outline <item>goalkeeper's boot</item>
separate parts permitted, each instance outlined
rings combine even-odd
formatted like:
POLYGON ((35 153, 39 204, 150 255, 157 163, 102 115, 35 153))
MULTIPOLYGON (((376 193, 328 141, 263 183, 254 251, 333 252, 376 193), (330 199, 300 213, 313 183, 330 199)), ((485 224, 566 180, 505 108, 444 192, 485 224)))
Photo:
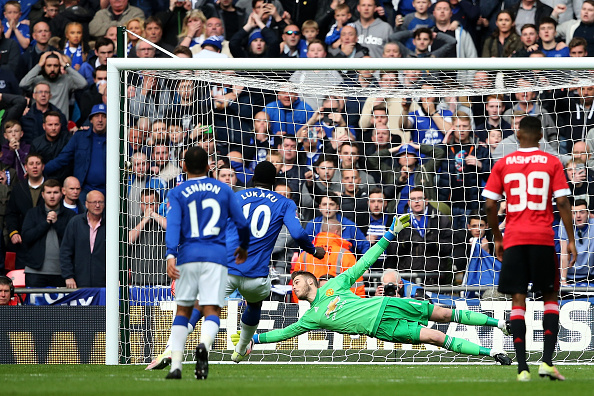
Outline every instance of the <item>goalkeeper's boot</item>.
POLYGON ((539 367, 539 371, 538 372, 540 376, 540 377, 544 377, 548 376, 551 380, 555 380, 564 381, 565 377, 561 375, 555 366, 550 366, 546 363, 543 362, 539 367))
POLYGON ((524 370, 517 374, 517 381, 522 382, 529 382, 531 379, 531 375, 529 371, 525 370, 524 370))
POLYGON ((502 365, 510 365, 512 364, 512 360, 505 352, 492 350, 491 352, 491 356, 493 357, 496 362, 502 365))
POLYGON ((208 351, 204 344, 200 343, 196 348, 195 357, 196 361, 195 372, 195 377, 199 380, 206 379, 208 375, 208 351))
POLYGON ((167 374, 166 379, 180 379, 182 378, 182 374, 180 369, 176 369, 172 371, 171 371, 167 374))
POLYGON ((511 336, 512 334, 511 325, 511 321, 509 320, 505 320, 504 323, 502 323, 501 327, 499 327, 505 336, 511 336))
POLYGON ((168 347, 162 354, 158 356, 154 359, 152 361, 145 369, 146 370, 161 370, 165 368, 171 364, 171 351, 168 347))
POLYGON ((243 355, 236 351, 233 352, 231 359, 233 362, 238 363, 242 361, 250 354, 252 350, 254 345, 254 341, 250 340, 245 353, 243 355))

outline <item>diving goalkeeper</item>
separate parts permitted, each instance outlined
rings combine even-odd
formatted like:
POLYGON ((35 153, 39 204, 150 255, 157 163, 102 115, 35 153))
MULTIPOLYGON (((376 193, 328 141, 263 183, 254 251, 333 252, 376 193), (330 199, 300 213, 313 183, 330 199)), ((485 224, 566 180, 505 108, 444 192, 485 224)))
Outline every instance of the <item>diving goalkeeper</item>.
MULTIPOLYGON (((308 272, 300 271, 292 273, 293 291, 298 299, 310 301, 311 307, 297 322, 285 328, 254 335, 245 351, 238 351, 243 355, 249 354, 254 344, 279 342, 316 329, 322 329, 347 334, 362 334, 389 342, 406 343, 427 343, 460 353, 478 356, 490 356, 503 365, 510 365, 512 361, 504 352, 482 347, 467 340, 449 336, 437 330, 425 327, 429 320, 442 323, 455 322, 467 325, 499 327, 505 334, 509 334, 505 321, 492 318, 487 315, 466 310, 454 310, 434 305, 429 302, 403 298, 385 297, 360 298, 350 291, 352 285, 381 255, 398 232, 409 225, 410 215, 407 214, 395 219, 387 232, 355 265, 336 277, 329 280, 324 286, 320 287, 314 275, 308 272)), ((231 338, 235 345, 239 339, 239 334, 233 334, 231 338)))

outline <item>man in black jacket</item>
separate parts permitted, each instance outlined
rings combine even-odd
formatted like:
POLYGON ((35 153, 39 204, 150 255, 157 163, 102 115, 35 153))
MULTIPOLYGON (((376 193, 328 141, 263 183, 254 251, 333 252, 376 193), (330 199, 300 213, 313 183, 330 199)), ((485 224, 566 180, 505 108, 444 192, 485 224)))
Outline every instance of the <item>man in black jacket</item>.
POLYGON ((10 238, 8 250, 16 252, 16 256, 15 269, 24 269, 26 264, 26 249, 22 246, 23 242, 21 233, 24 219, 28 210, 37 206, 43 206, 43 198, 40 191, 44 181, 43 174, 44 166, 41 155, 30 153, 25 160, 25 168, 27 175, 27 179, 17 183, 13 186, 6 211, 5 220, 5 227, 10 238))
MULTIPOLYGON (((31 145, 30 152, 40 154, 45 164, 57 157, 68 142, 70 138, 70 133, 61 130, 61 114, 55 111, 49 111, 43 114, 43 127, 45 134, 34 139, 31 145)), ((72 166, 67 166, 47 177, 62 181, 72 173, 72 166)))
POLYGON ((54 179, 49 179, 43 184, 41 194, 45 203, 44 205, 39 205, 27 212, 24 220, 22 233, 23 245, 27 250, 25 273, 25 282, 27 287, 65 287, 65 282, 61 275, 60 258, 60 244, 69 220, 75 216, 74 212, 65 208, 61 204, 62 195, 60 182, 54 179))
POLYGON ((100 191, 94 190, 88 193, 86 197, 86 204, 87 212, 74 216, 68 225, 64 234, 63 242, 60 248, 60 260, 62 275, 68 288, 87 287, 105 287, 106 277, 105 271, 106 255, 106 235, 104 214, 105 202, 104 196, 100 191))
POLYGON ((394 268, 403 274, 412 272, 418 274, 413 280, 418 283, 428 284, 441 283, 448 281, 444 276, 449 268, 449 261, 452 251, 452 224, 449 216, 442 215, 428 203, 422 187, 416 187, 411 190, 409 197, 409 209, 411 213, 411 226, 403 230, 397 237, 398 243, 390 245, 386 252, 387 257, 385 263, 385 268, 394 268))

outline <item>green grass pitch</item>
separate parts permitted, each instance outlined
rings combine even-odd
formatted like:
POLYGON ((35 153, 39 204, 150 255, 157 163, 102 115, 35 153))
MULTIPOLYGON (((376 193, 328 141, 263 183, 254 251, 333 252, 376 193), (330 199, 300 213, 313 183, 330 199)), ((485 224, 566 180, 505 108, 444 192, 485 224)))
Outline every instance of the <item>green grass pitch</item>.
POLYGON ((0 365, 0 392, 3 396, 16 395, 149 395, 175 396, 180 395, 222 396, 227 395, 250 396, 291 396, 399 395, 464 396, 476 395, 525 396, 538 395, 577 396, 594 394, 594 366, 576 365, 558 366, 567 379, 564 383, 538 377, 536 365, 531 367, 533 377, 531 383, 519 383, 515 382, 516 366, 506 367, 494 365, 409 365, 384 364, 380 365, 260 364, 212 364, 208 380, 198 381, 193 378, 193 365, 184 365, 182 380, 165 380, 166 371, 145 371, 143 366, 55 365, 0 365))

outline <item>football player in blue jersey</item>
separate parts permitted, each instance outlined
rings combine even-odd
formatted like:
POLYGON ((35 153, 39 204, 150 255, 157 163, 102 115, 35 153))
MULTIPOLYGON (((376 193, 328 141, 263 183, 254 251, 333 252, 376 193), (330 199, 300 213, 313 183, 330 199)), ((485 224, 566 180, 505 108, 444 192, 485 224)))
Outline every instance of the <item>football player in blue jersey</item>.
POLYGON ((269 276, 269 263, 274 246, 283 224, 287 226, 289 233, 302 249, 320 260, 326 255, 323 247, 315 247, 299 221, 296 204, 291 200, 273 191, 276 180, 276 168, 270 161, 261 161, 254 170, 253 182, 254 188, 236 192, 244 214, 247 219, 251 236, 250 241, 250 256, 243 264, 239 265, 234 262, 231 248, 237 245, 238 233, 233 230, 234 226, 230 225, 227 235, 228 272, 227 296, 237 289, 247 302, 247 306, 241 317, 241 336, 231 359, 238 364, 247 354, 251 339, 257 328, 260 319, 262 302, 270 295, 271 283, 269 276))
MULTIPOLYGON (((232 356, 233 361, 240 362, 247 353, 248 345, 257 328, 260 318, 262 301, 270 295, 269 263, 272 251, 283 224, 285 224, 294 240, 298 242, 302 249, 321 259, 325 256, 325 250, 321 247, 315 247, 302 227, 298 217, 296 204, 291 200, 271 190, 276 183, 276 168, 270 161, 262 161, 254 169, 253 188, 235 193, 241 204, 236 206, 242 209, 247 218, 250 235, 250 255, 246 262, 239 265, 234 256, 234 250, 238 243, 239 234, 235 225, 229 222, 227 232, 227 263, 229 272, 226 292, 227 296, 237 289, 247 301, 247 307, 241 318, 242 336, 232 356)), ((171 363, 171 336, 165 351, 149 364, 146 370, 162 369, 171 363)), ((186 329, 186 333, 192 332, 201 316, 199 312, 195 310, 186 329)), ((202 293, 200 297, 202 304, 202 293)))
POLYGON ((184 170, 188 176, 187 181, 171 190, 169 194, 169 211, 167 215, 168 227, 166 233, 167 261, 167 274, 176 281, 176 294, 177 312, 171 328, 171 369, 166 379, 181 379, 183 354, 188 333, 188 324, 198 293, 200 293, 200 310, 204 318, 199 342, 196 348, 196 364, 195 375, 197 379, 206 379, 208 374, 208 353, 219 329, 221 308, 224 304, 225 288, 227 282, 226 227, 230 218, 236 227, 237 241, 233 254, 235 263, 243 263, 248 257, 247 251, 250 235, 246 219, 242 212, 237 198, 229 186, 207 176, 209 166, 207 152, 199 147, 192 147, 186 151, 184 159, 184 170))

